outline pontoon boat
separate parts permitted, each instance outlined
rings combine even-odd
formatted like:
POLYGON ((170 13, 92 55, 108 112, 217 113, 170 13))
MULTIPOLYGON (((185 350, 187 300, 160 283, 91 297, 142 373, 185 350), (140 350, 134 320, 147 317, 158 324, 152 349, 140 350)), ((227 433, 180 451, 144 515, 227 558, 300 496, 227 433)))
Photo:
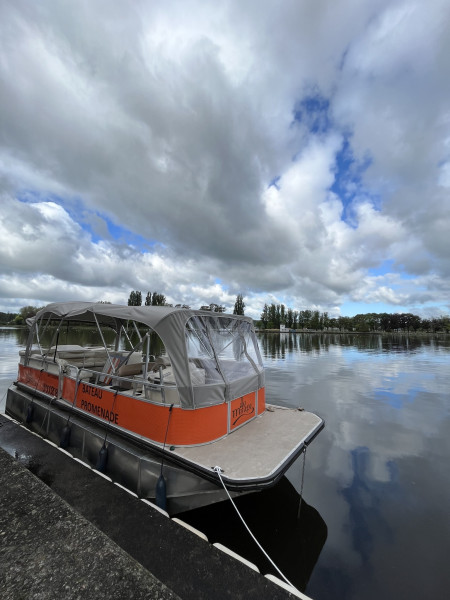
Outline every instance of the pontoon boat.
POLYGON ((163 475, 168 511, 174 513, 225 499, 226 495, 215 468, 220 467, 222 480, 231 493, 237 494, 261 489, 276 483, 323 426, 323 421, 312 413, 266 404, 263 365, 252 321, 249 317, 169 307, 123 306, 104 303, 70 302, 50 304, 29 321, 30 331, 27 347, 20 352, 18 378, 8 391, 6 412, 36 433, 65 448, 74 456, 103 472, 141 497, 151 499, 158 496, 157 486, 163 475), (68 343, 76 335, 83 345, 68 343))

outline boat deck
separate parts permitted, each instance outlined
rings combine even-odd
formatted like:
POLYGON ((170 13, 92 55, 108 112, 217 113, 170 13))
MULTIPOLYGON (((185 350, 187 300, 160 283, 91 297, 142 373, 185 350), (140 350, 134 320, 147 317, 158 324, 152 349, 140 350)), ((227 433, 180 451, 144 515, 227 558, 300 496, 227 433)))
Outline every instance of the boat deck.
POLYGON ((195 447, 177 448, 174 452, 185 459, 209 469, 218 466, 222 469, 224 478, 237 481, 271 477, 286 460, 288 456, 295 457, 302 449, 320 430, 324 424, 322 419, 313 413, 278 406, 268 405, 268 410, 252 421, 219 441, 209 444, 195 447))

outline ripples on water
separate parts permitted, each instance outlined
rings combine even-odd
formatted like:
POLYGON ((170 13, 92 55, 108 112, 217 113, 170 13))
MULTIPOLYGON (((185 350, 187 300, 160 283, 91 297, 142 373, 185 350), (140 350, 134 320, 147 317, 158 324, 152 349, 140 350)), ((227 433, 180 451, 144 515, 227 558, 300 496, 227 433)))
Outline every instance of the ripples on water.
MULTIPOLYGON (((298 519, 303 459, 296 462, 280 485, 266 492, 239 498, 238 504, 261 543, 292 582, 316 600, 334 599, 384 599, 447 598, 450 587, 448 560, 450 533, 450 469, 448 465, 450 454, 450 338, 363 335, 269 334, 260 333, 259 339, 266 368, 266 395, 268 401, 316 412, 325 420, 325 428, 307 450, 303 500, 298 519)), ((184 514, 182 518, 206 533, 211 542, 220 541, 257 564, 263 573, 274 571, 256 548, 228 502, 184 514)), ((0 329, 0 401, 17 372, 17 352, 25 343, 25 332, 0 329)))

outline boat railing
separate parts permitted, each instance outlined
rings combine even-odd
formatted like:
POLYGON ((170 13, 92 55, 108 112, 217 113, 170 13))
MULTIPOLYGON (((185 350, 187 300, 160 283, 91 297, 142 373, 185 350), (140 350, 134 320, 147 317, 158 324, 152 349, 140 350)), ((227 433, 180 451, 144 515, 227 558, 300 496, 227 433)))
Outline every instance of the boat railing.
MULTIPOLYGON (((40 372, 41 374, 43 372, 58 377, 58 383, 57 387, 53 387, 48 386, 44 389, 44 393, 61 399, 62 393, 64 376, 67 370, 67 362, 63 359, 62 359, 44 354, 35 353, 27 355, 22 349, 20 352, 20 363, 25 366, 40 372)), ((40 376, 36 379, 39 383, 40 376)))
POLYGON ((27 356, 24 350, 19 351, 20 357, 20 363, 26 366, 53 374, 59 374, 60 370, 67 365, 67 361, 47 354, 33 353, 27 356))
POLYGON ((139 400, 146 401, 150 401, 160 404, 179 404, 179 398, 177 389, 175 383, 171 382, 165 382, 163 377, 158 381, 150 380, 149 378, 145 379, 143 372, 143 364, 138 364, 126 365, 118 369, 116 374, 107 373, 103 371, 83 367, 79 367, 70 364, 65 367, 63 374, 83 383, 119 392, 123 395, 129 395, 139 400), (104 381, 106 374, 109 379, 108 384, 104 381))

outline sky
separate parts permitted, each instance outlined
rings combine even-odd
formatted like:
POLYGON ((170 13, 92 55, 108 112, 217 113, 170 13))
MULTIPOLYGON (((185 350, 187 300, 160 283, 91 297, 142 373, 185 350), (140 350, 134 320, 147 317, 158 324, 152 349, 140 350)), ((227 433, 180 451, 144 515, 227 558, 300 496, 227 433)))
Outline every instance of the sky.
POLYGON ((196 307, 216 302, 232 312, 237 294, 244 295, 245 313, 258 319, 265 303, 279 303, 293 309, 326 311, 332 316, 374 312, 412 312, 423 317, 450 314, 450 3, 446 0, 257 0, 196 1, 80 0, 76 2, 4 0, 0 8, 0 311, 15 312, 25 305, 42 306, 53 301, 92 300, 126 304, 131 290, 164 293, 168 302, 196 307))

